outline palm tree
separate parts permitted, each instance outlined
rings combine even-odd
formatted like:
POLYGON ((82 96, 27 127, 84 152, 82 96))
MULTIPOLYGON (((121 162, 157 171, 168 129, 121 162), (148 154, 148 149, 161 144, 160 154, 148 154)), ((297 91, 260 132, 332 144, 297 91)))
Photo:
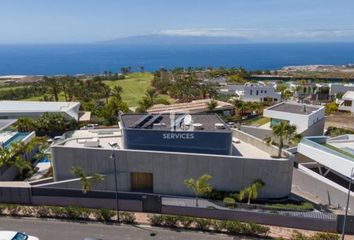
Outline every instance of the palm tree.
POLYGON ((249 107, 244 101, 237 99, 233 98, 230 102, 234 105, 235 109, 238 114, 238 115, 243 116, 245 112, 249 109, 249 107))
POLYGON ((146 91, 145 95, 139 103, 138 102, 139 106, 137 109, 137 112, 146 112, 147 110, 148 109, 155 104, 158 93, 156 89, 151 87, 146 91))
POLYGON ((114 86, 112 90, 111 91, 112 96, 116 97, 116 99, 120 101, 121 99, 122 101, 122 96, 121 96, 123 92, 123 88, 120 86, 114 86))
POLYGON ((282 150, 284 146, 284 142, 286 141, 290 144, 298 143, 301 139, 301 135, 296 133, 296 127, 295 125, 291 125, 286 121, 280 121, 280 122, 271 126, 272 132, 273 137, 267 137, 263 140, 269 144, 276 143, 278 146, 278 158, 280 158, 282 154, 282 150))
POLYGON ((71 169, 71 172, 78 178, 80 178, 81 188, 82 192, 85 194, 89 191, 91 190, 92 184, 104 180, 104 177, 101 175, 97 173, 93 174, 91 177, 87 177, 84 171, 81 167, 75 166, 74 165, 71 169))
POLYGON ((247 204, 249 205, 251 201, 251 199, 256 199, 258 195, 258 190, 264 186, 266 184, 261 180, 259 179, 255 181, 249 186, 240 191, 238 195, 238 200, 241 201, 243 201, 247 196, 247 204))
POLYGON ((210 175, 204 174, 196 180, 195 180, 192 178, 185 180, 184 183, 187 187, 188 188, 194 192, 196 200, 196 207, 200 206, 198 201, 199 197, 212 191, 212 187, 208 184, 208 181, 212 178, 210 175))
POLYGON ((218 102, 216 100, 212 99, 207 103, 208 110, 211 112, 214 111, 217 106, 218 106, 218 102))

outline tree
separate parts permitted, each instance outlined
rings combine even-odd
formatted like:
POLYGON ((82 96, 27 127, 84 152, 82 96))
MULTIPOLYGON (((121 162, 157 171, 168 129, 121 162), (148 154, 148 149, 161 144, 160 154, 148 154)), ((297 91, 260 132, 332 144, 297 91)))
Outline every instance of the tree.
POLYGON ((91 177, 87 177, 86 174, 82 168, 77 166, 73 166, 71 169, 72 174, 78 178, 80 178, 81 188, 82 192, 85 194, 92 189, 92 184, 104 180, 104 177, 101 175, 97 173, 94 173, 91 177))
POLYGON ((114 86, 112 90, 111 91, 112 96, 116 97, 116 99, 120 101, 121 99, 122 101, 122 96, 121 96, 123 92, 123 88, 120 86, 114 86))
POLYGON ((185 180, 184 183, 190 190, 192 190, 195 195, 196 201, 196 207, 200 206, 198 201, 199 197, 206 194, 211 192, 212 191, 212 187, 208 184, 208 181, 212 178, 210 175, 204 174, 196 180, 195 180, 192 178, 185 180))
POLYGON ((247 104, 243 101, 235 98, 233 98, 230 102, 232 103, 235 108, 236 111, 238 115, 243 116, 248 109, 249 109, 249 105, 247 104))
POLYGON ((36 128, 34 121, 30 118, 26 117, 18 118, 15 125, 17 129, 17 131, 22 132, 31 132, 35 130, 36 128))
POLYGON ((156 98, 157 100, 158 93, 156 89, 151 87, 151 88, 148 89, 140 102, 138 103, 139 105, 137 109, 137 112, 145 112, 156 103, 156 98))
POLYGON ((259 179, 255 181, 251 184, 251 185, 241 190, 238 195, 238 199, 239 201, 243 201, 246 197, 247 199, 247 204, 249 205, 251 201, 251 199, 256 199, 258 195, 258 190, 264 186, 265 185, 263 181, 259 179))
POLYGON ((218 102, 216 100, 212 99, 207 103, 208 110, 212 112, 212 110, 213 112, 218 105, 218 102))
POLYGON ((337 111, 338 111, 338 104, 334 103, 336 102, 332 102, 330 103, 326 103, 325 106, 325 111, 326 115, 329 115, 337 111))
POLYGON ((284 142, 287 140, 288 144, 293 144, 299 142, 301 139, 301 135, 296 133, 296 127, 295 125, 291 125, 286 121, 280 121, 280 122, 271 126, 272 132, 273 137, 267 137, 263 140, 269 144, 277 143, 278 147, 278 157, 280 158, 282 154, 282 150, 284 146, 284 142))

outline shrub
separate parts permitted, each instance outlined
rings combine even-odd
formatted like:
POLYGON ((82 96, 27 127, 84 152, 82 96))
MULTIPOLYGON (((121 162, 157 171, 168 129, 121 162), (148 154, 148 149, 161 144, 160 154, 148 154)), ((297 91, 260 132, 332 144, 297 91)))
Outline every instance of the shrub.
POLYGON ((23 216, 28 217, 32 217, 34 213, 34 211, 32 207, 20 207, 22 215, 23 216))
POLYGON ((269 234, 270 230, 270 228, 268 227, 253 223, 248 223, 248 226, 251 233, 252 235, 252 233, 258 235, 265 235, 265 236, 269 234))
POLYGON ((225 197, 223 200, 224 203, 226 207, 234 207, 236 202, 234 198, 229 197, 225 197))
POLYGON ((177 227, 178 217, 171 215, 166 215, 164 216, 163 217, 163 225, 169 227, 177 227))
POLYGON ((81 212, 82 214, 81 208, 70 206, 65 208, 66 214, 67 217, 73 219, 80 219, 81 217, 81 212))
POLYGON ((108 222, 106 221, 111 221, 113 216, 115 215, 115 213, 109 209, 103 208, 99 209, 96 213, 96 217, 97 219, 103 221, 101 220, 108 222))
POLYGON ((164 219, 162 215, 153 214, 149 214, 148 216, 148 220, 150 224, 150 225, 155 226, 162 226, 162 225, 164 221, 164 219))
POLYGON ((195 223, 196 229, 206 231, 204 230, 209 230, 209 228, 211 224, 211 220, 209 219, 200 218, 196 218, 195 221, 195 223))
POLYGON ((309 239, 314 240, 339 240, 339 236, 337 234, 327 233, 317 233, 315 234, 309 239))
POLYGON ((123 223, 132 224, 134 224, 136 220, 135 214, 134 213, 126 212, 120 212, 119 214, 120 218, 123 223))
POLYGON ((187 228, 191 226, 194 220, 194 218, 186 216, 182 216, 178 217, 178 219, 179 221, 183 227, 187 228))
POLYGON ((7 208, 7 206, 3 204, 1 204, 0 207, 0 213, 1 215, 5 214, 5 212, 7 208))
POLYGON ((65 218, 67 214, 65 213, 67 213, 65 209, 66 208, 61 207, 57 207, 53 206, 48 208, 50 209, 50 210, 53 216, 53 217, 60 218, 65 218))
POLYGON ((50 212, 48 207, 46 206, 40 206, 37 208, 36 215, 39 217, 50 217, 50 212))
POLYGON ((240 222, 236 221, 226 221, 225 225, 225 229, 226 229, 228 233, 233 235, 242 234, 243 230, 242 228, 242 224, 240 222))
POLYGON ((224 230, 225 228, 225 221, 215 220, 211 220, 211 225, 214 230, 218 232, 220 232, 224 230))

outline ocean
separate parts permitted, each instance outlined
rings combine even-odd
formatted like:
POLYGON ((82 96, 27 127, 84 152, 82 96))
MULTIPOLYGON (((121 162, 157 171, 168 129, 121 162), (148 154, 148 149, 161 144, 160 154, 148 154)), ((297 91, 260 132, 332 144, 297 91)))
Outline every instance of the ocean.
POLYGON ((322 64, 340 65, 354 63, 354 43, 273 43, 271 44, 239 44, 227 45, 167 46, 124 46, 101 44, 77 44, 55 45, 0 45, 0 75, 38 75, 75 74, 97 74, 107 70, 117 72, 123 67, 131 66, 133 71, 138 71, 140 66, 144 66, 145 70, 152 71, 161 68, 210 66, 243 67, 249 70, 262 69, 278 69, 284 66, 295 65, 322 64))

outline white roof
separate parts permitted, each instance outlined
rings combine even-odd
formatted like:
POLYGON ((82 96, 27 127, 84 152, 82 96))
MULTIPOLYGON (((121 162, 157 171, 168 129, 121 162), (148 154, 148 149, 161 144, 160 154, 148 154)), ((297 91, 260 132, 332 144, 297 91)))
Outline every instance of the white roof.
POLYGON ((348 91, 343 95, 342 99, 353 99, 354 101, 354 91, 348 91))
POLYGON ((57 102, 35 101, 0 101, 0 113, 19 113, 23 112, 24 113, 36 112, 40 113, 51 112, 64 112, 73 118, 78 120, 78 112, 80 104, 79 102, 57 102))

